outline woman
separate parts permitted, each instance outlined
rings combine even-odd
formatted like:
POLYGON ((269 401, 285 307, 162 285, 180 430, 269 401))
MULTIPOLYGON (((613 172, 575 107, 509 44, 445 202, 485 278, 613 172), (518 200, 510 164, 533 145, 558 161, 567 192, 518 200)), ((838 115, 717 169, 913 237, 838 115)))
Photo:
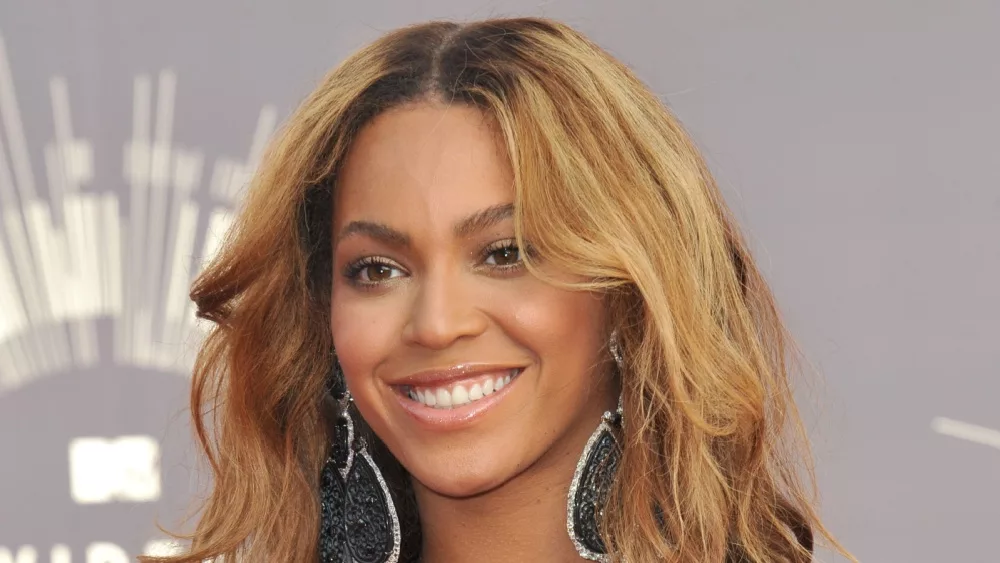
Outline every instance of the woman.
POLYGON ((214 471, 214 488, 205 503, 189 554, 163 560, 188 563, 221 556, 226 561, 548 561, 797 562, 810 560, 815 532, 835 546, 796 476, 808 458, 786 376, 787 341, 770 294, 694 145, 665 107, 628 69, 577 32, 556 22, 523 17, 459 25, 439 22, 395 30, 353 56, 332 72, 291 118, 265 158, 224 250, 193 285, 200 316, 216 323, 199 356, 191 399, 197 432, 214 471))

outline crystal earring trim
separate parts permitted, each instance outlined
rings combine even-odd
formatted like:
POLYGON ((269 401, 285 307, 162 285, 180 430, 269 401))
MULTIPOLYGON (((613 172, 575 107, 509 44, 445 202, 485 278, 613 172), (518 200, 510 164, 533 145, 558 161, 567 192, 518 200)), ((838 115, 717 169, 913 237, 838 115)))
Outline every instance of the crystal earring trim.
POLYGON ((349 409, 351 402, 350 393, 335 384, 333 392, 342 408, 336 424, 330 455, 325 462, 320 479, 320 504, 321 510, 320 527, 319 558, 322 563, 398 563, 401 549, 401 534, 399 520, 388 486, 370 454, 362 437, 356 435, 355 425, 349 409))
MULTIPOLYGON (((605 412, 599 425, 589 438, 575 469, 567 500, 567 531, 579 555, 589 560, 605 563, 611 562, 599 528, 604 514, 604 506, 621 458, 621 448, 617 437, 623 428, 623 396, 619 395, 616 412, 605 412)), ((617 329, 610 334, 608 348, 620 375, 625 370, 617 329)))
POLYGON ((621 425, 621 409, 615 412, 607 411, 602 417, 601 423, 589 439, 574 472, 567 500, 567 531, 578 553, 586 559, 606 563, 610 561, 604 542, 600 535, 599 526, 604 513, 605 501, 619 464, 621 455, 619 444, 615 434, 621 425))
POLYGON ((617 330, 612 332, 609 341, 609 351, 613 358, 620 373, 624 368, 624 359, 621 352, 621 347, 617 330))

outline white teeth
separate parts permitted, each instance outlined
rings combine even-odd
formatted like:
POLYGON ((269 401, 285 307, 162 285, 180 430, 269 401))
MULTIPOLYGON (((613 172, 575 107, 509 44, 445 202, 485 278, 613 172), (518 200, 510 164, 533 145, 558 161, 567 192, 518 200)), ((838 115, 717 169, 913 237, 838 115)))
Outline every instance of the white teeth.
POLYGON ((451 395, 447 389, 439 388, 436 392, 436 400, 438 408, 450 407, 452 404, 452 399, 451 395))
POLYGON ((430 407, 445 409, 462 406, 471 402, 477 401, 502 389, 511 383, 521 372, 517 369, 512 369, 504 375, 494 376, 486 376, 481 379, 448 387, 418 389, 412 386, 404 392, 410 399, 430 407))
POLYGON ((451 392, 452 405, 457 406, 465 404, 469 402, 470 398, 468 393, 463 385, 456 385, 451 392))

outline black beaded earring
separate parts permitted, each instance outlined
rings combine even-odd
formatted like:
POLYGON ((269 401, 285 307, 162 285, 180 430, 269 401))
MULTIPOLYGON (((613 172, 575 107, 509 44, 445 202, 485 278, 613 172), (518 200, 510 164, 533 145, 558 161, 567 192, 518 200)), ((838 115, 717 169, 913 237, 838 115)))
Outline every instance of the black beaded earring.
POLYGON ((397 513, 383 475, 373 461, 363 437, 357 435, 351 411, 353 402, 338 362, 335 357, 329 383, 329 391, 340 407, 331 450, 320 476, 320 502, 321 510, 319 556, 321 563, 398 563, 400 555, 401 532, 397 513))
MULTIPOLYGON (((619 396, 617 410, 605 412, 599 425, 588 441, 574 473, 569 492, 567 506, 567 529, 579 555, 586 559, 605 563, 610 561, 599 528, 608 494, 621 458, 621 451, 618 435, 623 428, 622 400, 619 396)), ((610 338, 609 349, 619 373, 623 372, 624 364, 617 333, 613 332, 610 338)))

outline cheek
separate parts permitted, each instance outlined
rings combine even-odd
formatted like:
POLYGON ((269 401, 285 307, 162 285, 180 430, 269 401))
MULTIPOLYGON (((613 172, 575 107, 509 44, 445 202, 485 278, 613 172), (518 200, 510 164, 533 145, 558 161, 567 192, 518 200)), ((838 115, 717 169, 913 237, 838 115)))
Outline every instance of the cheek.
POLYGON ((506 323, 510 334, 537 355, 537 360, 544 364, 557 361, 562 365, 546 367, 562 370, 571 366, 592 363, 601 349, 604 332, 605 307, 600 295, 588 292, 563 290, 536 280, 531 280, 532 288, 524 288, 515 299, 508 301, 511 305, 506 317, 510 320, 506 323))
POLYGON ((349 288, 335 290, 331 302, 331 332, 337 356, 349 387, 357 398, 370 383, 371 375, 375 369, 389 355, 399 339, 402 307, 390 298, 371 299, 352 294, 349 288))

